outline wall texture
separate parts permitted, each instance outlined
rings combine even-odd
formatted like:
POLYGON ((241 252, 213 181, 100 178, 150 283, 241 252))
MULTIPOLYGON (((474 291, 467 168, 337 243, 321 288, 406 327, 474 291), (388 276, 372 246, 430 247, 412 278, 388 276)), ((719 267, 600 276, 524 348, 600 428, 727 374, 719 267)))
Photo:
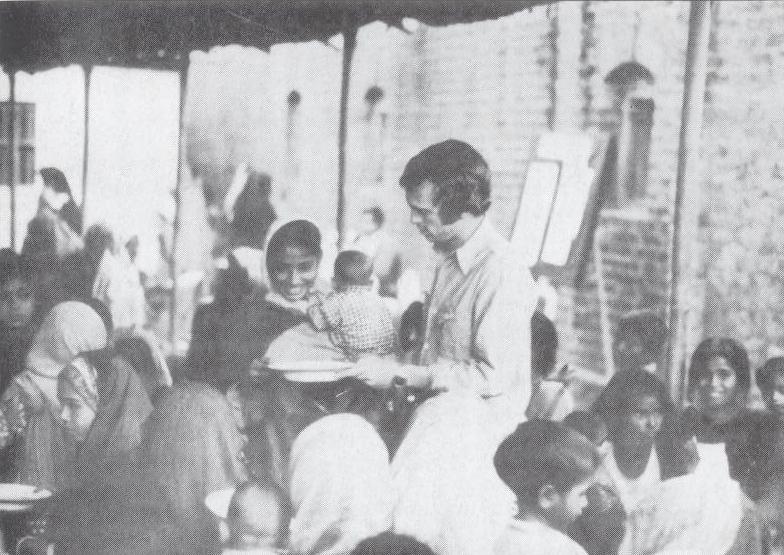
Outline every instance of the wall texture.
MULTIPOLYGON (((349 116, 348 221, 351 226, 363 208, 376 203, 388 211, 390 227, 409 251, 409 263, 427 271, 428 248, 408 223, 408 214, 397 180, 406 161, 421 148, 448 137, 462 138, 477 147, 491 163, 494 182, 492 218, 503 233, 510 233, 526 165, 537 137, 547 130, 605 132, 616 122, 604 76, 619 64, 634 59, 649 69, 655 78, 650 94, 655 102, 647 189, 643 197, 618 209, 604 209, 598 231, 612 322, 629 310, 645 308, 665 313, 669 282, 670 214, 675 180, 689 2, 606 2, 584 1, 541 7, 495 21, 441 28, 407 25, 406 31, 373 24, 361 30, 352 73, 349 116), (369 103, 368 91, 375 86, 377 90, 369 103)), ((780 84, 784 78, 784 2, 725 2, 715 3, 702 156, 704 175, 698 249, 699 266, 688 315, 691 348, 705 334, 728 334, 744 341, 758 363, 772 346, 784 347, 784 289, 780 272, 783 238, 778 221, 784 212, 784 106, 780 84)), ((230 138, 236 146, 223 156, 273 172, 278 203, 311 216, 325 226, 334 225, 337 150, 336 143, 340 64, 339 39, 331 43, 274 47, 271 53, 218 51, 194 60, 189 115, 190 129, 208 143, 230 138), (302 98, 293 112, 286 101, 293 90, 302 98), (216 59, 233 60, 218 70, 216 59)), ((565 359, 602 371, 595 263, 590 261, 587 281, 578 288, 566 287, 560 290, 558 321, 565 359)))

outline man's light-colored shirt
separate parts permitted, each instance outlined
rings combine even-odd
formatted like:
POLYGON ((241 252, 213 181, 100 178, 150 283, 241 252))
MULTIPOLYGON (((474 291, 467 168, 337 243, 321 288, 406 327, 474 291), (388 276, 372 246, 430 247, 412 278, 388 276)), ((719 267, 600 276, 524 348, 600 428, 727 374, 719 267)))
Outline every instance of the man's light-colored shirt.
POLYGON ((533 281, 520 256, 515 256, 507 241, 494 230, 485 217, 478 228, 465 244, 445 257, 436 272, 427 307, 425 335, 419 363, 430 367, 433 388, 448 390, 467 388, 487 399, 490 405, 518 421, 523 420, 530 396, 530 321, 536 302, 533 281))

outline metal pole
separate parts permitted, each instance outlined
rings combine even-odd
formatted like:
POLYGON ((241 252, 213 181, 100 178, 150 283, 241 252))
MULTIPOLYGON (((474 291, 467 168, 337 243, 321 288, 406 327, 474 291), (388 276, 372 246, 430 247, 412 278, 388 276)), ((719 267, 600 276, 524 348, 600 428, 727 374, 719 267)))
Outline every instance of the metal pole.
POLYGON ((676 184, 673 218, 669 320, 671 339, 668 352, 667 381, 676 402, 682 402, 684 394, 683 362, 685 357, 690 294, 689 289, 696 278, 695 264, 699 205, 699 152, 703 114, 710 25, 710 2, 705 0, 692 0, 690 12, 681 128, 680 132, 676 184))
POLYGON ((355 27, 345 29, 343 33, 343 55, 341 89, 339 124, 338 143, 338 190, 336 223, 338 238, 338 250, 342 249, 345 241, 345 223, 346 197, 345 192, 346 170, 346 150, 348 97, 352 59, 356 44, 357 31, 355 27))
POLYGON ((9 84, 10 88, 9 99, 9 113, 8 164, 8 179, 10 198, 10 244, 12 249, 16 249, 16 100, 15 81, 16 71, 12 68, 9 72, 9 84))
POLYGON ((183 160, 185 156, 186 142, 184 130, 184 112, 187 90, 188 71, 189 65, 186 53, 186 57, 180 72, 178 135, 178 153, 176 183, 174 192, 175 210, 172 228, 172 242, 169 260, 169 268, 172 281, 172 288, 170 298, 169 331, 169 341, 173 352, 176 353, 177 303, 178 274, 177 261, 179 234, 181 222, 181 193, 183 160))
POLYGON ((81 203, 82 223, 83 229, 85 226, 87 201, 88 164, 89 154, 89 119, 90 97, 90 88, 92 69, 91 65, 83 65, 84 75, 84 127, 82 177, 82 196, 81 203))

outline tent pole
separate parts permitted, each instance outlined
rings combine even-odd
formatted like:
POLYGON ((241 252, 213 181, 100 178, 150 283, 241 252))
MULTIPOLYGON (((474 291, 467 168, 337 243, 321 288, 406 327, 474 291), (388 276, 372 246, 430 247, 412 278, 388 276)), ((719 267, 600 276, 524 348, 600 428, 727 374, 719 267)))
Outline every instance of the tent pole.
POLYGON ((10 200, 10 245, 12 249, 16 249, 16 141, 16 91, 15 87, 16 83, 16 71, 10 68, 9 75, 9 116, 8 159, 8 180, 10 200))
POLYGON ((176 181, 174 193, 175 209, 172 228, 172 242, 169 257, 169 268, 172 284, 170 299, 169 330, 169 342, 173 353, 176 354, 177 308, 178 271, 177 264, 178 246, 181 223, 181 192, 183 163, 185 155, 186 141, 184 130, 184 111, 186 99, 189 64, 187 54, 185 54, 185 60, 179 74, 179 106, 178 129, 178 152, 176 181))
POLYGON ((675 196, 673 212, 669 322, 671 338, 668 351, 667 382, 675 401, 681 403, 684 398, 684 363, 688 332, 687 327, 690 314, 690 291, 696 278, 696 269, 695 265, 699 210, 700 162, 699 155, 701 132, 703 120, 705 87, 711 12, 710 1, 692 0, 690 8, 681 127, 680 131, 675 196))
POLYGON ((345 222, 346 200, 345 190, 346 174, 346 153, 348 98, 352 60, 356 44, 357 30, 354 26, 343 31, 343 54, 338 141, 338 190, 336 224, 338 237, 337 242, 338 251, 342 249, 346 240, 345 233, 345 222))
POLYGON ((92 69, 91 65, 83 65, 84 77, 84 126, 82 172, 82 197, 81 202, 82 224, 85 228, 86 217, 87 197, 87 182, 89 150, 89 121, 90 99, 90 88, 92 69))

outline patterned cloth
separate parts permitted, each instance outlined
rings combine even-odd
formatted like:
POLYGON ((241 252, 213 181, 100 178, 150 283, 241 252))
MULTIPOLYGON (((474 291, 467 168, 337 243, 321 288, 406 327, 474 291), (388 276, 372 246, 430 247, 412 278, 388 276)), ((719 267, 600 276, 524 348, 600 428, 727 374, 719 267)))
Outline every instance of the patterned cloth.
POLYGON ((369 355, 386 355, 392 353, 396 342, 396 334, 391 314, 379 295, 373 292, 370 286, 352 286, 343 291, 330 293, 327 297, 311 306, 308 312, 312 323, 317 330, 328 331, 332 342, 337 346, 343 349, 350 358, 355 359, 369 355))
POLYGON ((68 365, 64 369, 59 377, 61 389, 68 391, 67 395, 75 395, 84 402, 84 404, 96 413, 98 406, 98 397, 97 374, 95 368, 83 357, 77 357, 68 365))

